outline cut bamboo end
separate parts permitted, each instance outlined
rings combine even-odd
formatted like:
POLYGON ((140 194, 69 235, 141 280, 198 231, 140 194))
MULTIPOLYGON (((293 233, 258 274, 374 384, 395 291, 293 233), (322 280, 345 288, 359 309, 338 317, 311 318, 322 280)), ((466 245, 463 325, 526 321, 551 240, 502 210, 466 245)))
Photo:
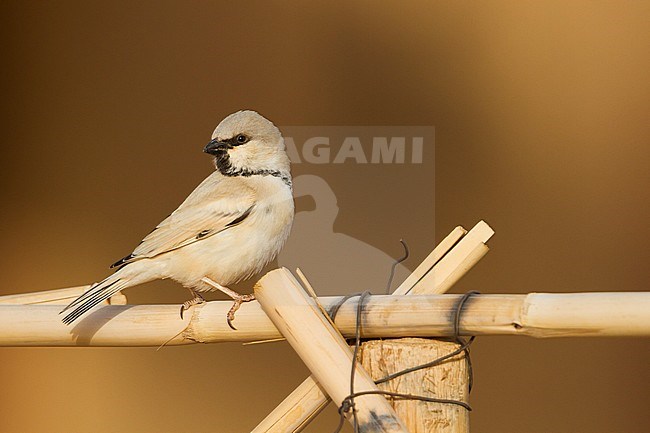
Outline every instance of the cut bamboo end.
POLYGON ((483 221, 480 221, 464 236, 458 242, 449 252, 442 257, 430 271, 423 275, 413 287, 410 293, 415 294, 443 293, 448 290, 478 262, 490 250, 485 243, 493 236, 494 232, 490 226, 483 221))
MULTIPOLYGON (((351 392, 350 375, 352 364, 352 354, 345 340, 326 318, 312 299, 308 297, 298 282, 287 269, 278 269, 267 274, 257 284, 255 290, 256 297, 264 310, 334 402, 340 406, 351 392)), ((364 395, 354 399, 354 408, 360 432, 408 433, 386 399, 380 395, 364 395)), ((355 392, 380 391, 365 370, 357 363, 355 372, 353 388, 355 392)), ((350 421, 356 417, 348 415, 350 421)))
POLYGON ((111 305, 127 305, 128 301, 127 302, 127 297, 120 291, 119 291, 108 299, 108 303, 111 305))
POLYGON ((392 294, 395 295, 404 295, 409 293, 413 288, 454 246, 467 232, 463 227, 457 226, 450 234, 446 236, 418 266, 398 287, 392 294))

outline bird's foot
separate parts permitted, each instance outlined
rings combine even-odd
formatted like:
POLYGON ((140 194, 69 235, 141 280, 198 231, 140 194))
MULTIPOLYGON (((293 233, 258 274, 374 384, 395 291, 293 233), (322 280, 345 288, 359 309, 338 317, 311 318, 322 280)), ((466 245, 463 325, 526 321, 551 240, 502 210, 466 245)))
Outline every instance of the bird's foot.
POLYGON ((207 277, 203 277, 202 281, 212 287, 222 292, 233 299, 234 301, 233 305, 227 314, 227 322, 230 328, 234 330, 237 330, 232 323, 235 317, 235 312, 240 308, 241 304, 245 302, 249 302, 255 300, 254 294, 249 294, 243 295, 238 293, 233 290, 218 283, 207 277))
POLYGON ((193 292, 194 296, 194 298, 184 302, 181 307, 180 311, 180 315, 181 319, 183 319, 183 315, 185 310, 189 310, 192 306, 198 305, 206 302, 204 298, 199 294, 195 292, 193 292))
POLYGON ((237 330, 232 323, 235 318, 235 312, 240 308, 241 304, 245 302, 249 302, 255 300, 255 294, 246 294, 244 295, 238 294, 238 296, 233 298, 234 302, 233 305, 227 314, 227 322, 230 328, 234 330, 237 330))

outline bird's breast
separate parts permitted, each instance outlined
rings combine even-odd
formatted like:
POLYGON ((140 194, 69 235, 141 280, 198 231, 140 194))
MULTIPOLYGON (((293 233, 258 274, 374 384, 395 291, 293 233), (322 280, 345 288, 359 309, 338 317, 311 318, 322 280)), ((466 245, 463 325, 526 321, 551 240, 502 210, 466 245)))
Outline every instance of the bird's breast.
POLYGON ((262 270, 262 268, 276 257, 289 236, 294 214, 294 204, 291 190, 283 184, 279 189, 276 185, 267 186, 266 191, 261 191, 249 215, 236 225, 203 240, 182 248, 169 264, 172 277, 185 285, 199 289, 208 289, 199 281, 206 276, 223 285, 231 284, 250 277, 262 270), (183 268, 184 272, 175 272, 174 268, 183 268))

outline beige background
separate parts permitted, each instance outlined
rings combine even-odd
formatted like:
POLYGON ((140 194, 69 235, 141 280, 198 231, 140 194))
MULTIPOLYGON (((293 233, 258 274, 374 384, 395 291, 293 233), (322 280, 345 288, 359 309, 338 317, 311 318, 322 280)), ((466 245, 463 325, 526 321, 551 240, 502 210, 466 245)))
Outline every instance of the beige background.
MULTIPOLYGON (((210 171, 209 160, 200 151, 215 124, 226 114, 244 107, 255 108, 280 125, 435 125, 435 220, 430 216, 431 185, 399 184, 383 196, 371 188, 381 170, 358 172, 353 165, 319 172, 339 193, 340 214, 334 230, 363 240, 391 254, 399 254, 398 237, 414 240, 411 267, 456 224, 470 226, 483 217, 496 229, 490 254, 454 290, 499 293, 648 290, 649 147, 648 93, 650 3, 626 1, 592 2, 380 2, 304 4, 284 2, 32 2, 5 1, 0 4, 2 123, 0 154, 0 258, 3 295, 88 283, 107 275, 106 265, 125 254, 210 171), (354 193, 344 194, 346 186, 355 184, 354 193), (407 217, 400 209, 411 202, 407 217)), ((163 349, 0 349, 0 432, 246 432, 308 374, 303 365, 286 344, 245 347, 234 344, 163 349)), ((546 340, 494 337, 478 339, 473 352, 476 375, 472 419, 474 432, 644 432, 648 430, 649 339, 580 339, 546 340)), ((166 281, 127 292, 132 302, 179 302, 187 293, 166 281)), ((337 423, 332 408, 307 431, 330 432, 337 423)), ((295 174, 311 173, 309 164, 295 168, 295 174)))

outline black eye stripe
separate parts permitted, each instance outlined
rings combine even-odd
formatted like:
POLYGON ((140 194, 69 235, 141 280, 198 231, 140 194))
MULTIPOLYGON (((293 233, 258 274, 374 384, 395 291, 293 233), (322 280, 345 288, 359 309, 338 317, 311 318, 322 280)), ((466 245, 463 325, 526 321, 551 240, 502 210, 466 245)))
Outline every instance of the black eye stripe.
POLYGON ((247 135, 243 134, 238 134, 229 139, 223 140, 222 141, 229 144, 231 146, 238 146, 247 143, 250 139, 247 135))

